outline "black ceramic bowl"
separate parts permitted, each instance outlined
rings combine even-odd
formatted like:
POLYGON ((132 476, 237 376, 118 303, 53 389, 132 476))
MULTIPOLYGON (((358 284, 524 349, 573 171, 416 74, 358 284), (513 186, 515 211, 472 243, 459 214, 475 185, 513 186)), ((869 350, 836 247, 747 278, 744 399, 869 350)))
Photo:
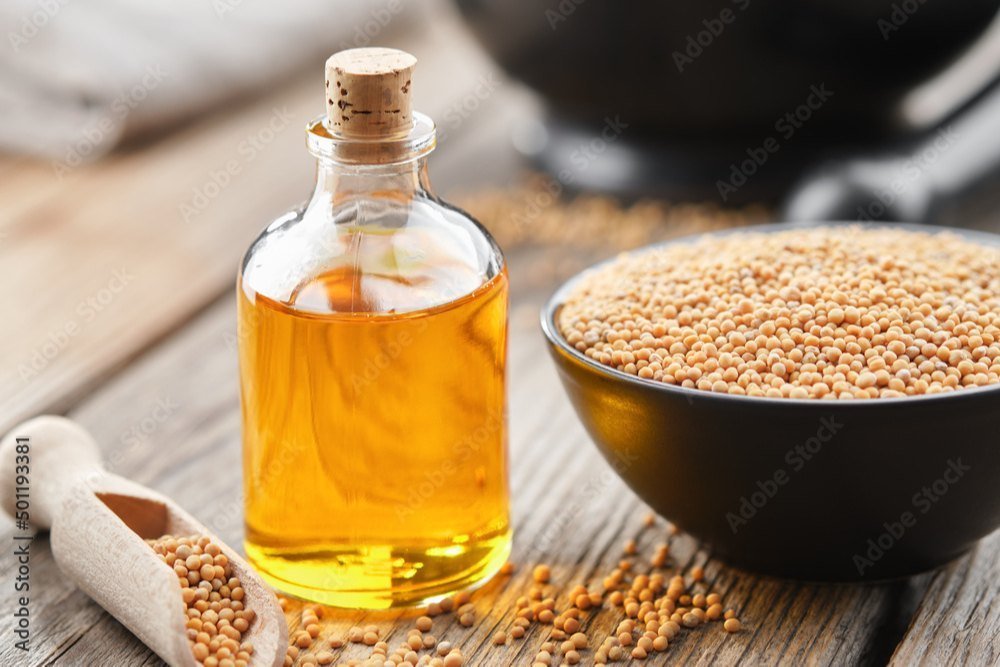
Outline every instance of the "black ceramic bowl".
MULTIPOLYGON (((716 394, 643 380, 593 362, 567 344, 555 324, 559 309, 583 273, 559 288, 542 312, 542 325, 562 382, 582 422, 601 451, 627 484, 651 507, 689 533, 707 542, 717 555, 735 565, 768 574, 819 581, 879 580, 904 576, 934 567, 961 555, 1000 524, 1000 385, 920 397, 866 401, 829 401, 757 398, 716 394)), ((1000 236, 954 230, 975 242, 1000 249, 1000 236)), ((785 224, 756 227, 749 231, 778 231, 798 226, 785 224)), ((940 228, 906 225, 910 228, 940 233, 940 228)))

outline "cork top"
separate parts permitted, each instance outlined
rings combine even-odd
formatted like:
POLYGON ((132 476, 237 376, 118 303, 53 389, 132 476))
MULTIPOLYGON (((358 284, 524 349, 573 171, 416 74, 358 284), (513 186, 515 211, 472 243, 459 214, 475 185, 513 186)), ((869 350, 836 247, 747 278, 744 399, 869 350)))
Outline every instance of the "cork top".
POLYGON ((416 63, 416 57, 403 51, 385 48, 358 48, 337 52, 326 61, 326 113, 329 130, 337 135, 353 138, 369 138, 388 137, 409 132, 413 123, 410 95, 411 76, 416 63))

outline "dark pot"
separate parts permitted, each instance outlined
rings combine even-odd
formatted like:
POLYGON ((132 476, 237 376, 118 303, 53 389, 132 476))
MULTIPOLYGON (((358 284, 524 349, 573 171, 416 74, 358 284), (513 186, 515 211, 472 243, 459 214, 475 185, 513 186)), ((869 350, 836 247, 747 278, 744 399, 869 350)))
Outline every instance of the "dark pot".
MULTIPOLYGON (((830 1, 718 0, 711 2, 552 0, 542 4, 520 0, 455 0, 477 38, 508 73, 541 93, 550 111, 547 143, 533 157, 541 168, 558 177, 569 189, 595 189, 627 196, 660 195, 690 199, 720 200, 726 204, 776 200, 804 168, 831 149, 867 150, 926 131, 900 122, 900 103, 905 95, 947 67, 983 32, 1000 7, 998 0, 961 0, 934 4, 921 0, 830 1), (721 197, 716 183, 730 179, 733 166, 752 158, 751 153, 768 159, 757 166, 745 187, 721 197), (581 149, 605 138, 610 118, 613 126, 627 126, 589 167, 580 158, 581 149), (761 153, 771 138, 779 150, 761 153)), ((954 112, 960 100, 950 100, 954 112)))
POLYGON ((947 3, 926 3, 919 0, 827 1, 730 0, 709 2, 681 2, 582 0, 540 3, 522 1, 456 0, 459 7, 481 42, 507 71, 540 92, 559 116, 599 125, 607 115, 619 115, 637 128, 659 136, 680 134, 718 140, 728 136, 755 139, 763 132, 772 132, 775 119, 802 104, 812 86, 822 84, 835 93, 828 108, 809 123, 835 133, 849 125, 855 133, 891 126, 892 116, 901 97, 949 63, 985 29, 1000 5, 994 0, 957 0, 947 3))
MULTIPOLYGON (((878 580, 905 576, 940 565, 960 555, 1000 524, 1000 385, 921 397, 854 402, 755 398, 710 393, 642 380, 591 361, 564 342, 554 320, 576 277, 559 289, 542 312, 542 326, 561 380, 581 420, 604 456, 633 490, 655 510, 706 543, 723 559, 751 570, 786 577, 828 581, 878 580)), ((978 243, 1000 247, 1000 236, 962 231, 978 243)), ((788 229, 788 225, 768 225, 764 230, 788 229)))

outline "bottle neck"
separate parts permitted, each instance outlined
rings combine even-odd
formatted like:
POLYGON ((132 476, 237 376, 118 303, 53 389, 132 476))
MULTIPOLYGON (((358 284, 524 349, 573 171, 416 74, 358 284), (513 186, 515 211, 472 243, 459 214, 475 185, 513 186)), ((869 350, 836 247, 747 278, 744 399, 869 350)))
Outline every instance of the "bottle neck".
POLYGON ((428 174, 427 157, 423 156, 401 162, 375 165, 345 165, 320 157, 318 161, 316 183, 312 199, 316 201, 334 201, 351 197, 374 194, 407 198, 419 195, 433 196, 428 174))
POLYGON ((421 194, 433 196, 428 177, 427 157, 436 145, 436 134, 433 122, 423 114, 413 111, 413 123, 408 131, 383 137, 348 137, 330 131, 325 122, 325 117, 316 118, 307 128, 307 146, 318 162, 316 186, 312 204, 336 203, 347 198, 374 194, 380 196, 404 199, 421 194))

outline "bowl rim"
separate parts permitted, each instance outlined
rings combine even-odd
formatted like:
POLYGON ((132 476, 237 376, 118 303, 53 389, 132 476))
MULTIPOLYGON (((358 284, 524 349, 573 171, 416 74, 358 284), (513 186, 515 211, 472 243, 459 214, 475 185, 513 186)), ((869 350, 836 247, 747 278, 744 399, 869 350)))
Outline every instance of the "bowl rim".
POLYGON ((834 400, 779 398, 726 394, 684 387, 640 378, 594 361, 568 344, 559 330, 556 319, 569 293, 587 276, 627 255, 649 252, 659 248, 693 242, 700 239, 752 233, 772 233, 797 229, 812 229, 821 227, 858 226, 868 229, 890 228, 935 234, 952 233, 979 244, 996 247, 1000 253, 1000 234, 979 230, 948 226, 895 222, 835 221, 806 221, 753 224, 709 232, 690 234, 624 251, 590 266, 575 274, 560 285, 543 306, 540 315, 541 329, 549 344, 571 360, 612 380, 623 381, 634 386, 691 400, 695 399, 742 403, 746 405, 816 407, 836 409, 850 409, 862 406, 903 406, 976 397, 993 393, 1000 395, 1000 383, 944 393, 866 400, 834 400))

